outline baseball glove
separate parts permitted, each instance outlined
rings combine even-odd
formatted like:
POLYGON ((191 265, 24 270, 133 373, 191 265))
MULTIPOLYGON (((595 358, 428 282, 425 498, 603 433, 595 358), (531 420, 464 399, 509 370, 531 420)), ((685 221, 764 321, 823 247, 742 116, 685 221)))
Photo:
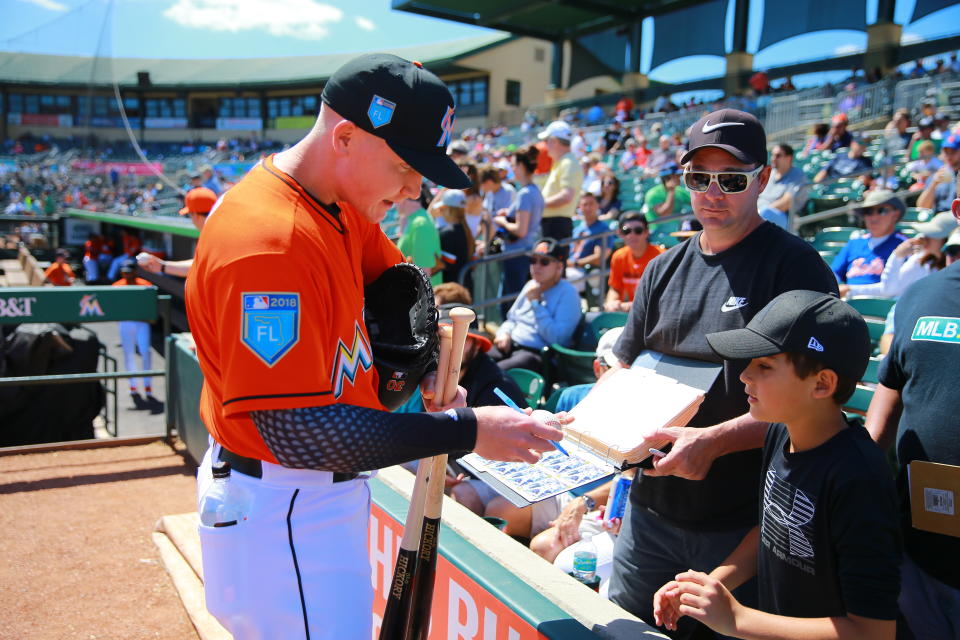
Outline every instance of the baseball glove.
POLYGON ((381 403, 389 410, 394 410, 408 400, 426 373, 436 368, 438 357, 438 313, 435 305, 433 289, 426 273, 418 266, 406 263, 401 263, 387 269, 380 277, 365 288, 364 318, 373 353, 374 365, 379 375, 378 394, 381 403))

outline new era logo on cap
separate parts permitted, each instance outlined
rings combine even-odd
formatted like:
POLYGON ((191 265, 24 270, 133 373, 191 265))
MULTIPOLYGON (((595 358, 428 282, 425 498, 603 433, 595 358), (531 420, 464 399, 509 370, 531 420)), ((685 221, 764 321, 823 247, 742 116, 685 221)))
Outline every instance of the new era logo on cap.
POLYGON ((823 345, 814 337, 810 337, 807 347, 810 349, 820 352, 824 351, 823 345))

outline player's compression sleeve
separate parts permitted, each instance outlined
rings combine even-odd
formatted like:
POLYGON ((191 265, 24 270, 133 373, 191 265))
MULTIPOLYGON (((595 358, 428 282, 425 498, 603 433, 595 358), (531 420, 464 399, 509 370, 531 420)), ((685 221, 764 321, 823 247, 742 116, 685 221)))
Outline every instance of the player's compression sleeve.
POLYGON ((474 449, 477 433, 477 420, 471 409, 458 409, 449 413, 412 413, 400 414, 344 404, 334 404, 320 407, 251 411, 250 415, 267 447, 282 466, 350 473, 378 469, 413 460, 444 453, 460 456, 474 449))

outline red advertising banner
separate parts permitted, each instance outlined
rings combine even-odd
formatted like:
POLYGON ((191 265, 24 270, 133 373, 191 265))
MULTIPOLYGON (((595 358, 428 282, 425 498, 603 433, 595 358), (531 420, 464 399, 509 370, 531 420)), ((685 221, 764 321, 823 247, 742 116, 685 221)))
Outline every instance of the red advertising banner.
POLYGON ((78 171, 95 174, 105 174, 115 169, 119 174, 136 175, 153 175, 157 172, 162 172, 163 168, 162 163, 153 163, 149 164, 134 162, 112 162, 82 161, 72 161, 71 168, 78 171))
POLYGON ((72 115, 66 114, 33 114, 9 113, 7 118, 8 124, 25 126, 29 125, 38 126, 63 127, 69 127, 73 126, 73 119, 72 115))
MULTIPOLYGON (((438 560, 429 640, 538 640, 546 638, 504 603, 491 594, 448 560, 441 554, 438 560)), ((383 613, 404 526, 376 504, 372 504, 369 532, 369 547, 374 588, 374 637, 378 636, 383 613)))

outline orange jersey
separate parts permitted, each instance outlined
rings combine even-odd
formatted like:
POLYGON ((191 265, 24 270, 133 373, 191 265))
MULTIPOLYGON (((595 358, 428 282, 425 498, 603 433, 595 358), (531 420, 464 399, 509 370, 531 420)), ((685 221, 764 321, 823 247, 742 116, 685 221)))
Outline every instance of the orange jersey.
POLYGON ((204 379, 199 412, 208 430, 219 443, 237 454, 276 463, 249 416, 249 411, 326 406, 337 402, 383 410, 377 394, 378 381, 362 313, 364 286, 377 278, 385 269, 404 260, 401 253, 379 228, 345 203, 338 203, 339 213, 328 211, 292 178, 275 167, 269 156, 224 195, 207 220, 199 241, 185 293, 188 317, 204 379))
POLYGON ((104 251, 104 246, 102 241, 99 238, 87 240, 84 244, 84 255, 88 258, 97 259, 104 251))
POLYGON ((136 277, 133 283, 128 283, 126 279, 122 279, 117 281, 112 284, 112 286, 154 286, 152 283, 142 278, 136 277))
POLYGON ((611 259, 610 272, 608 280, 608 285, 619 293, 623 302, 632 301, 635 294, 635 290, 648 263, 663 252, 662 248, 657 245, 650 244, 642 256, 638 259, 634 257, 629 247, 623 247, 615 251, 611 259))
POLYGON ((70 280, 76 276, 68 263, 57 264, 59 263, 52 263, 45 271, 45 276, 47 280, 56 286, 68 286, 71 284, 70 280))

